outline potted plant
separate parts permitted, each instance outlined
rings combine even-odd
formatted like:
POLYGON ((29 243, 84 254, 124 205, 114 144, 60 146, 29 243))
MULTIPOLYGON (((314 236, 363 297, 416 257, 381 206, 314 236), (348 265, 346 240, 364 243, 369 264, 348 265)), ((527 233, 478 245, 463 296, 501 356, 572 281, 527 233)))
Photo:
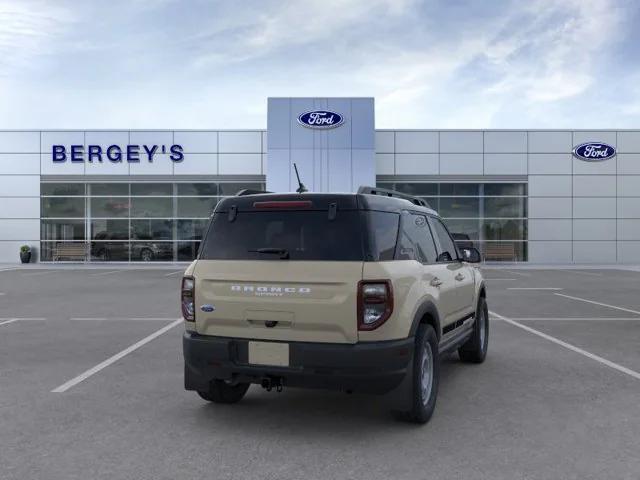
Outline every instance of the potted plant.
POLYGON ((22 263, 29 263, 31 259, 32 254, 30 246, 26 245, 22 245, 20 248, 20 259, 22 263))

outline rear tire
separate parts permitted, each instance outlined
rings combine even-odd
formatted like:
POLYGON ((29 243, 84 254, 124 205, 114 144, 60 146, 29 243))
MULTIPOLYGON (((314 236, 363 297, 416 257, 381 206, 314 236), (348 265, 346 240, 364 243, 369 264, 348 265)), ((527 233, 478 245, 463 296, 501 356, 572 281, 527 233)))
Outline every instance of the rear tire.
POLYGON ((472 363, 481 363, 485 360, 488 348, 489 328, 489 320, 487 303, 485 297, 480 297, 476 313, 474 326, 472 335, 467 342, 458 349, 459 356, 462 361, 472 363))
POLYGON ((154 260, 154 256, 153 252, 150 249, 146 248, 141 251, 140 257, 141 261, 146 262, 150 262, 154 260))
POLYGON ((402 419, 416 423, 423 424, 429 421, 435 409, 438 390, 440 371, 440 362, 438 350, 438 341, 436 333, 431 325, 421 324, 416 333, 413 370, 412 395, 412 410, 408 412, 403 412, 399 415, 402 419))
POLYGON ((198 395, 205 400, 215 403, 230 404, 239 402, 245 395, 250 385, 249 383, 241 383, 234 385, 229 384, 221 380, 213 380, 208 391, 197 391, 198 395))

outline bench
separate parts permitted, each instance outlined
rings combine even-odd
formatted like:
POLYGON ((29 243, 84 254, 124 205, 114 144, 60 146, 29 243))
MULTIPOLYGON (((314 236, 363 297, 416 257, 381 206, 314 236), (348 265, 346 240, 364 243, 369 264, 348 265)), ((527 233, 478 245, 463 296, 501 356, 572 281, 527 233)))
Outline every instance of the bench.
POLYGON ((485 261, 490 260, 505 260, 516 261, 516 256, 515 245, 512 243, 505 243, 499 244, 487 243, 485 246, 484 257, 485 261))
POLYGON ((84 243, 62 243, 56 245, 53 256, 53 261, 66 260, 78 259, 79 260, 86 260, 87 245, 84 243))

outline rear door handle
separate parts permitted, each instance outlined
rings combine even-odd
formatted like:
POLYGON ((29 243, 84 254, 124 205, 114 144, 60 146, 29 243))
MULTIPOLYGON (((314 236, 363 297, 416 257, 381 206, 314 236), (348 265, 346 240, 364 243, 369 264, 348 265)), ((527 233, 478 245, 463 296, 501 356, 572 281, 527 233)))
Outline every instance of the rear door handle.
POLYGON ((435 287, 439 287, 443 283, 438 277, 434 277, 430 282, 430 285, 435 287))
POLYGON ((454 280, 461 281, 465 279, 465 276, 463 274, 459 273, 454 277, 456 279, 454 280))

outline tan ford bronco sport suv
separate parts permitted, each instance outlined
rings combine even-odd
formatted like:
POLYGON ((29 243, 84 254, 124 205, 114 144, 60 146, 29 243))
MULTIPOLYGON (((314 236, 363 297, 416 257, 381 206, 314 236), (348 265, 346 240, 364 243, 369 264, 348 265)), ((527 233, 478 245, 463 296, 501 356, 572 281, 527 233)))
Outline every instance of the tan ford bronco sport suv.
POLYGON ((222 200, 215 209, 197 259, 187 268, 181 287, 181 305, 186 327, 183 339, 186 390, 194 390, 204 399, 218 403, 234 403, 242 399, 252 383, 279 390, 284 386, 334 389, 351 392, 388 394, 392 407, 403 418, 422 423, 429 421, 435 406, 440 373, 438 357, 457 349, 462 361, 482 363, 487 351, 489 327, 485 286, 479 269, 470 264, 481 261, 478 251, 473 248, 458 249, 443 222, 425 201, 396 192, 363 186, 356 194, 318 193, 284 194, 245 192, 222 200))

